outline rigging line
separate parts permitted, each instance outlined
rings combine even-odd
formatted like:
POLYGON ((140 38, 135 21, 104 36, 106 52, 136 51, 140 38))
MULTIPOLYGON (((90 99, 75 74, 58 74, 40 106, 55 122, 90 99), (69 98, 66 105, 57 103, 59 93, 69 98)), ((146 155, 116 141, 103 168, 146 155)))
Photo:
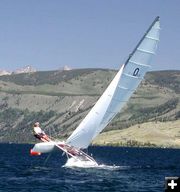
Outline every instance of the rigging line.
POLYGON ((43 164, 43 166, 45 166, 50 157, 52 153, 53 152, 49 153, 49 154, 45 160, 43 164))

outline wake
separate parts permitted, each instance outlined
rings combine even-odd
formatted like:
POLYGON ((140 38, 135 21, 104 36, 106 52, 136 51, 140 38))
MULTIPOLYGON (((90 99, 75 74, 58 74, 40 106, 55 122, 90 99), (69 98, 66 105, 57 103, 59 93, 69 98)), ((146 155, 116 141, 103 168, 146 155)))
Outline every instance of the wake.
POLYGON ((111 165, 99 164, 95 162, 85 161, 84 161, 77 159, 73 158, 69 158, 65 164, 66 165, 61 166, 67 168, 84 168, 88 169, 89 168, 97 169, 110 170, 123 170, 128 169, 131 167, 129 166, 121 166, 111 165))

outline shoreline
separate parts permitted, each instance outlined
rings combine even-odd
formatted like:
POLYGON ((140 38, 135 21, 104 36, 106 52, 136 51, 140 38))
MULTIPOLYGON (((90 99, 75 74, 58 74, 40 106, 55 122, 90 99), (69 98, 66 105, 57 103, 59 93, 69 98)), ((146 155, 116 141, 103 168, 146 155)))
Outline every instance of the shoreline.
MULTIPOLYGON (((88 147, 120 147, 135 148, 144 148, 159 149, 180 149, 180 146, 159 146, 155 145, 157 146, 153 145, 150 146, 146 145, 126 145, 112 144, 108 143, 110 144, 99 145, 101 144, 93 144, 88 147)), ((3 142, 1 143, 0 142, 0 146, 2 144, 3 146, 4 144, 11 145, 33 145, 37 143, 17 143, 9 142, 5 143, 7 142, 3 142)))

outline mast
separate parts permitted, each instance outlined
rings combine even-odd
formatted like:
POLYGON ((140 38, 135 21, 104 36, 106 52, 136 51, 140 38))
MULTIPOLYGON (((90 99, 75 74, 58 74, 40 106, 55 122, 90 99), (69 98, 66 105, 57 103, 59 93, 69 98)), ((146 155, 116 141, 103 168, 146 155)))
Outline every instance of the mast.
MULTIPOLYGON (((160 21, 160 18, 161 17, 157 16, 149 27, 145 33, 136 46, 133 50, 131 54, 129 56, 125 63, 126 66, 127 64, 128 63, 132 56, 140 45, 146 36, 152 28, 157 21, 160 21)), ((156 40, 159 41, 159 39, 156 40)))

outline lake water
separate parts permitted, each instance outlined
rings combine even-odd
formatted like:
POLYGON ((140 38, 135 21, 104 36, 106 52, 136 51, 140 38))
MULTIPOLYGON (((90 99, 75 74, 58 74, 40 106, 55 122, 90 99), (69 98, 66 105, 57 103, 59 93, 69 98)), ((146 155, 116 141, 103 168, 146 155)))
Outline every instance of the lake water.
POLYGON ((53 152, 51 156, 45 155, 35 157, 29 156, 29 151, 32 145, 0 144, 0 150, 1 154, 0 159, 0 191, 13 192, 62 192, 90 192, 102 191, 109 192, 113 191, 124 192, 157 192, 164 191, 164 182, 165 176, 180 176, 180 149, 165 149, 143 148, 113 147, 89 147, 89 154, 93 153, 93 156, 98 163, 108 165, 115 165, 114 168, 105 167, 104 169, 91 168, 87 169, 73 168, 75 169, 67 168, 63 168, 62 166, 66 161, 66 156, 62 157, 62 153, 58 151, 53 152))

